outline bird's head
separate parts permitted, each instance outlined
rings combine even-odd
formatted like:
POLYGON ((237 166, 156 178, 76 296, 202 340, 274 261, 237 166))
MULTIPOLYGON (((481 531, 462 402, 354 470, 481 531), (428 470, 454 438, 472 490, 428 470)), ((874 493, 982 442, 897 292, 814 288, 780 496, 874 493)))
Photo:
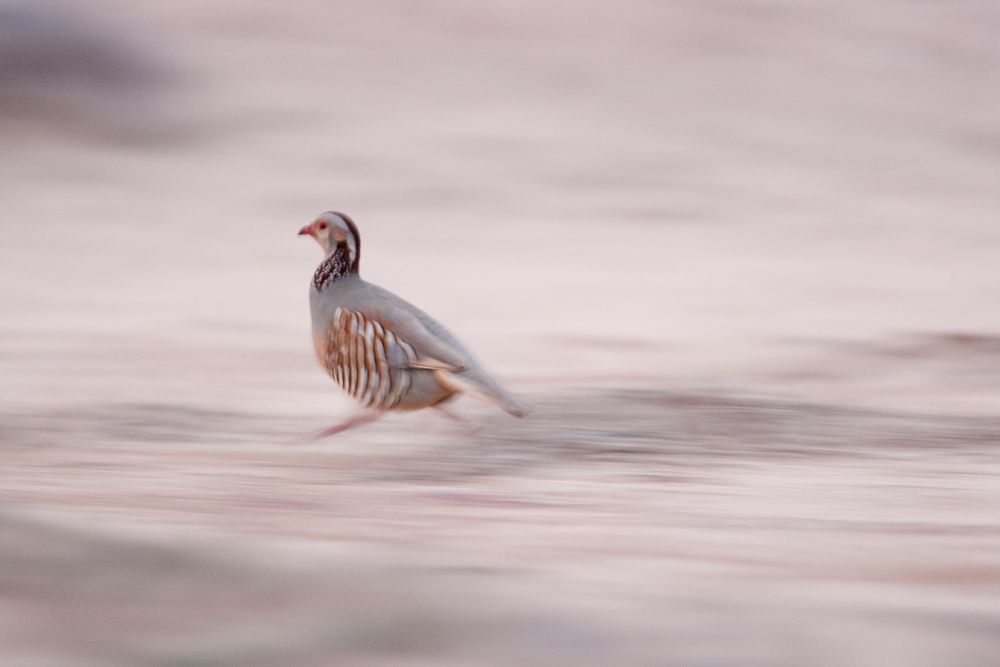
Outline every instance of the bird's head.
POLYGON ((301 228, 298 234, 310 236, 316 240, 327 256, 339 251, 343 254, 353 272, 357 272, 360 259, 360 237, 355 223, 345 214, 332 211, 327 211, 318 216, 312 223, 301 228))

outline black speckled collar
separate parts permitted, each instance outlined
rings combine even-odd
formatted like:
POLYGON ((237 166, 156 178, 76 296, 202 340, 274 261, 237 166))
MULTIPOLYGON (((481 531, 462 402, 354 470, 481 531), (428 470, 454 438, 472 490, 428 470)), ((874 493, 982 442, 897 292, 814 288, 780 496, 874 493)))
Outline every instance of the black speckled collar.
POLYGON ((346 242, 339 242, 331 253, 317 268, 313 277, 313 283, 317 290, 321 291, 329 284, 348 274, 357 272, 356 261, 354 266, 350 266, 349 250, 346 242))

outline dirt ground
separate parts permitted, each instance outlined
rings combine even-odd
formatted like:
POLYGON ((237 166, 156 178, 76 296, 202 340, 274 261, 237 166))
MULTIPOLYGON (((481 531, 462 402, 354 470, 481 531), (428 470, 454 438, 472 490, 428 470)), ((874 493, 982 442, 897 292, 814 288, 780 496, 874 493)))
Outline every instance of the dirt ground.
POLYGON ((0 664, 22 667, 428 665, 788 665, 994 665, 1000 652, 1000 157, 1000 13, 994 3, 811 2, 437 3, 215 3, 103 0, 89 5, 0 2, 0 664), (352 407, 312 361, 306 289, 320 253, 295 231, 330 207, 351 213, 362 231, 362 274, 420 305, 453 328, 535 412, 521 421, 465 399, 455 409, 480 428, 474 432, 430 414, 397 415, 317 444, 305 436, 349 414, 352 407))

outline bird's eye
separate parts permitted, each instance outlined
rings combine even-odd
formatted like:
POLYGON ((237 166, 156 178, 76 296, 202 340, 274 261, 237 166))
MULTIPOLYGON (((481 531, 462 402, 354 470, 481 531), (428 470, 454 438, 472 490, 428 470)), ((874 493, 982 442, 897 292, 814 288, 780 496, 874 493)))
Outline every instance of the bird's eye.
POLYGON ((327 229, 328 225, 324 222, 320 222, 319 224, 318 222, 317 228, 322 231, 327 229))

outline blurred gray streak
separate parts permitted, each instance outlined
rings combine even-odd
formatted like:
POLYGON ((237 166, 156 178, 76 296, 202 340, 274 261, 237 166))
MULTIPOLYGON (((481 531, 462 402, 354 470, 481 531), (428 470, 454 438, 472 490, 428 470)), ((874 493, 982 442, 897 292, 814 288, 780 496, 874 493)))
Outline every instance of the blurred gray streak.
POLYGON ((160 141, 175 130, 157 109, 157 99, 171 80, 170 68, 152 40, 137 34, 128 25, 110 16, 88 13, 75 4, 35 3, 0 5, 0 113, 10 133, 12 127, 37 139, 38 132, 58 137, 75 134, 113 142, 160 141))

